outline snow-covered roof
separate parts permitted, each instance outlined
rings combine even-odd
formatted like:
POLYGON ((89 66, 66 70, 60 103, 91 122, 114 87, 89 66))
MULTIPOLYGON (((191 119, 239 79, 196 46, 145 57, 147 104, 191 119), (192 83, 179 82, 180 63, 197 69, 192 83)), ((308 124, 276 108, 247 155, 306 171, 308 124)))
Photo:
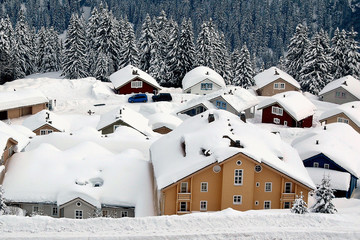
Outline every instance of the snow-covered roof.
POLYGON ((285 72, 276 67, 272 67, 268 69, 267 69, 262 72, 258 74, 254 77, 255 82, 258 88, 262 88, 267 85, 279 79, 280 78, 294 86, 299 89, 300 89, 300 86, 298 82, 291 76, 285 72))
POLYGON ((75 147, 62 151, 49 144, 43 144, 34 150, 27 152, 22 152, 15 155, 9 165, 3 184, 5 192, 4 196, 7 200, 17 202, 51 202, 60 205, 79 196, 97 207, 101 204, 120 206, 135 206, 136 215, 140 216, 153 215, 153 202, 150 172, 150 165, 139 151, 133 149, 129 149, 119 154, 114 154, 102 147, 92 142, 84 142, 75 147), (101 185, 97 188, 95 184, 101 185))
POLYGON ((102 115, 101 116, 100 120, 97 126, 97 129, 100 130, 107 126, 108 126, 120 120, 131 126, 135 129, 139 131, 144 134, 147 134, 151 132, 151 130, 148 125, 148 119, 146 118, 141 114, 124 105, 125 106, 118 107, 102 115))
POLYGON ((218 85, 223 88, 226 86, 225 82, 221 75, 212 69, 208 67, 203 66, 199 66, 186 73, 182 81, 182 86, 184 91, 191 87, 206 79, 207 79, 218 85))
POLYGON ((187 109, 191 108, 201 103, 207 107, 207 109, 214 109, 217 107, 210 103, 209 101, 216 98, 221 96, 229 104, 236 110, 239 112, 243 111, 256 105, 259 103, 259 100, 253 95, 245 89, 240 87, 227 87, 206 95, 200 95, 194 98, 187 102, 182 106, 179 107, 175 112, 177 113, 182 112, 187 109))
POLYGON ((327 84, 319 93, 319 95, 322 95, 333 90, 338 88, 342 88, 344 89, 356 97, 360 100, 360 81, 349 75, 347 76, 346 76, 336 80, 334 80, 327 84))
POLYGON ((296 139, 292 142, 293 147, 297 149, 302 160, 305 160, 322 153, 350 173, 357 177, 360 177, 360 136, 350 125, 339 123, 335 123, 327 125, 325 130, 324 127, 320 127, 309 130, 309 133, 296 139))
POLYGON ((161 113, 156 113, 149 116, 148 117, 149 121, 149 125, 153 130, 162 127, 166 127, 170 129, 174 129, 183 122, 182 121, 180 118, 179 118, 171 114, 161 113))
POLYGON ((46 124, 47 124, 59 130, 60 131, 68 131, 70 127, 70 124, 62 117, 48 110, 42 110, 36 114, 29 117, 23 121, 23 125, 33 131, 41 127, 46 124))
POLYGON ((214 163, 220 163, 224 161, 235 154, 242 153, 257 161, 268 165, 309 187, 314 188, 315 186, 308 175, 296 150, 286 143, 281 140, 280 137, 258 127, 250 123, 244 123, 235 115, 226 111, 216 110, 212 110, 185 120, 181 125, 171 132, 165 135, 152 144, 150 148, 151 158, 153 164, 157 187, 160 190, 201 169, 214 163), (223 136, 228 136, 234 141, 239 140, 243 148, 230 147, 230 139, 223 136), (213 112, 216 121, 209 123, 207 117, 210 112, 213 112), (211 156, 205 156, 201 150, 209 151, 211 156), (185 145, 185 157, 181 146, 183 142, 185 145))
POLYGON ((285 111, 293 117, 297 121, 299 121, 306 118, 306 117, 314 115, 316 108, 316 106, 308 99, 301 93, 296 91, 287 91, 289 92, 279 93, 273 96, 267 98, 259 103, 258 110, 268 107, 277 103, 283 107, 285 111))
POLYGON ((153 77, 138 68, 131 65, 129 65, 121 69, 110 75, 110 80, 116 89, 117 89, 124 85, 135 78, 140 78, 145 81, 149 84, 158 89, 161 89, 160 85, 157 82, 153 77))
POLYGON ((21 107, 34 105, 48 102, 48 100, 40 91, 33 89, 24 89, 26 90, 6 91, 1 91, 0 94, 0 111, 10 109, 21 107))
POLYGON ((17 151, 21 151, 30 141, 29 137, 35 136, 35 134, 31 132, 29 134, 30 130, 26 131, 25 129, 21 128, 17 128, 17 125, 9 125, 1 121, 0 122, 0 149, 4 149, 7 142, 9 138, 11 138, 18 142, 17 147, 17 148, 13 150, 17 151))
POLYGON ((321 121, 330 117, 338 114, 343 113, 351 119, 356 125, 360 127, 360 101, 355 101, 353 102, 345 103, 322 113, 320 116, 319 121, 321 121))
POLYGON ((351 176, 350 174, 346 172, 342 172, 328 169, 320 168, 306 168, 309 174, 313 181, 316 185, 320 185, 322 180, 324 176, 330 178, 330 184, 332 189, 343 191, 348 191, 350 186, 350 182, 351 176))

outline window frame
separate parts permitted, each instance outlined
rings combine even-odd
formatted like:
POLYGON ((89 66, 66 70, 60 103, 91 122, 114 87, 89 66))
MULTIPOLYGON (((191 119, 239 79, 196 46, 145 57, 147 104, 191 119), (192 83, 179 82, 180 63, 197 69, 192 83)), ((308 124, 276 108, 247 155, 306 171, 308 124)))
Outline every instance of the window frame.
POLYGON ((324 169, 330 169, 329 166, 330 168, 330 164, 326 163, 324 163, 324 169))
POLYGON ((180 185, 180 193, 188 193, 188 182, 181 182, 180 185), (187 191, 183 192, 183 183, 185 187, 186 184, 186 190, 187 191))
POLYGON ((279 123, 281 122, 279 118, 273 118, 273 123, 277 124, 281 124, 279 123))
POLYGON ((180 212, 187 212, 187 202, 179 202, 179 206, 180 208, 179 207, 180 212), (184 207, 185 205, 185 210, 181 210, 183 209, 183 205, 181 204, 185 204, 184 207))
POLYGON ((292 182, 285 182, 284 187, 284 193, 288 193, 292 193, 292 182), (287 185, 290 185, 290 190, 287 192, 287 185))
POLYGON ((139 80, 133 80, 135 81, 131 81, 131 88, 142 88, 143 86, 143 81, 139 80))
POLYGON ((234 185, 237 186, 242 186, 243 184, 244 169, 234 169, 234 185), (238 171, 238 176, 237 174, 238 171))
POLYGON ((271 209, 271 200, 265 200, 264 203, 264 209, 271 209), (266 207, 266 206, 268 202, 268 207, 266 207))
POLYGON ((76 209, 75 211, 74 209, 74 218, 77 219, 83 219, 83 210, 76 209), (78 213, 80 214, 77 214, 78 213))
POLYGON ((40 131, 40 135, 47 135, 47 129, 41 129, 40 131))
POLYGON ((52 216, 58 216, 58 207, 52 207, 52 216))
POLYGON ((272 111, 272 114, 279 116, 283 116, 283 108, 275 106, 272 106, 271 113, 272 111))
POLYGON ((313 162, 313 167, 315 168, 319 168, 319 163, 317 162, 313 162))
POLYGON ((121 211, 121 218, 125 217, 129 217, 129 212, 127 211, 121 211))
POLYGON ((291 202, 284 202, 283 205, 283 209, 290 209, 291 207, 291 202), (288 207, 286 207, 286 204, 288 204, 288 207))
POLYGON ((233 195, 233 205, 241 205, 242 203, 242 195, 233 195), (240 201, 237 201, 238 200, 240 201))
POLYGON ((218 109, 222 109, 226 110, 227 109, 227 105, 226 102, 218 100, 216 100, 216 106, 218 109))
POLYGON ((207 211, 207 207, 208 203, 207 205, 208 201, 204 200, 201 200, 200 203, 200 211, 207 211))
POLYGON ((201 182, 200 185, 200 192, 208 192, 208 182, 201 182))
POLYGON ((206 90, 204 91, 208 90, 212 90, 213 88, 213 84, 211 83, 201 83, 200 88, 202 90, 206 90))
POLYGON ((264 191, 265 192, 272 192, 272 182, 265 182, 264 191), (268 188, 270 185, 270 189, 268 188))
POLYGON ((39 211, 39 206, 32 206, 32 213, 38 213, 39 211))
POLYGON ((349 124, 349 119, 341 117, 337 117, 337 122, 342 123, 349 124))

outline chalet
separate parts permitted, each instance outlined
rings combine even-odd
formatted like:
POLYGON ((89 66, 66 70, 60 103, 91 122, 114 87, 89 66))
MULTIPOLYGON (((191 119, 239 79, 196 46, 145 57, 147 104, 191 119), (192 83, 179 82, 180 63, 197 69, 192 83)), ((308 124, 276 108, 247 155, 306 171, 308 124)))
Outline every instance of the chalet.
POLYGON ((336 80, 334 80, 329 83, 319 92, 319 96, 320 100, 333 103, 340 104, 356 101, 360 101, 360 81, 349 75, 336 80))
POLYGON ((253 118, 255 114, 255 106, 259 103, 258 99, 254 96, 247 90, 240 87, 229 87, 206 95, 195 98, 187 102, 182 106, 176 110, 176 114, 185 114, 191 116, 193 116, 208 110, 213 109, 220 109, 225 110, 234 114, 240 116, 242 112, 245 113, 245 118, 253 118))
POLYGON ((329 124, 338 122, 348 124, 355 130, 359 133, 360 133, 360 101, 357 101, 353 102, 345 103, 327 111, 323 112, 320 117, 319 120, 322 124, 329 124))
POLYGON ((9 119, 22 117, 22 116, 34 114, 46 108, 48 103, 48 99, 39 91, 32 89, 27 89, 25 90, 21 90, 4 92, 0 92, 0 120, 4 120, 9 119))
POLYGON ((116 108, 105 114, 101 115, 100 120, 97 126, 97 130, 102 132, 102 134, 109 134, 114 132, 120 126, 125 126, 133 128, 139 132, 144 135, 148 135, 152 130, 148 127, 148 119, 141 114, 135 111, 130 108, 125 106, 121 106, 116 108))
POLYGON ((279 93, 290 91, 300 91, 300 86, 298 82, 291 76, 285 72, 275 67, 272 67, 258 74, 254 77, 255 83, 257 87, 257 91, 258 95, 263 96, 272 96, 279 93))
POLYGON ((113 217, 128 217, 153 215, 153 210, 149 204, 153 199, 151 186, 150 165, 138 151, 126 151, 119 154, 114 154, 102 147, 92 142, 85 142, 68 150, 62 151, 49 144, 43 144, 38 148, 31 151, 17 153, 9 164, 3 183, 4 195, 8 206, 14 206, 22 208, 30 216, 39 214, 59 218, 66 218, 83 219, 96 216, 113 217))
POLYGON ((215 71, 207 67, 199 66, 188 72, 184 77, 182 81, 182 86, 184 94, 185 93, 198 94, 202 95, 211 93, 218 90, 226 87, 224 79, 215 71))
POLYGON ((141 70, 131 65, 125 67, 110 75, 110 80, 114 87, 116 93, 120 94, 143 93, 155 93, 162 89, 155 79, 148 74, 141 70))
POLYGON ((23 121, 23 126, 27 127, 37 135, 45 135, 49 134, 53 132, 64 132, 69 130, 69 125, 70 125, 66 120, 54 113, 47 110, 43 110, 38 113, 34 115, 29 117, 23 121))
POLYGON ((155 132, 162 134, 166 134, 170 132, 183 122, 182 121, 181 119, 173 115, 164 113, 156 113, 149 116, 148 115, 149 122, 149 126, 151 126, 152 130, 155 132))
POLYGON ((335 190, 336 188, 335 196, 340 197, 345 197, 350 198, 354 190, 357 186, 357 182, 360 175, 360 135, 348 125, 339 123, 334 123, 318 128, 313 129, 307 134, 296 139, 292 143, 293 147, 297 149, 304 165, 315 183, 320 183, 323 176, 330 175, 331 185, 335 190))
POLYGON ((279 137, 252 124, 243 122, 237 116, 225 111, 216 110, 204 112, 200 115, 187 119, 179 126, 153 143, 150 148, 151 159, 154 171, 154 185, 157 198, 158 215, 182 214, 203 211, 218 211, 228 208, 244 211, 254 209, 275 209, 290 208, 297 193, 303 192, 307 202, 308 192, 315 188, 295 149, 282 141, 279 137))
POLYGON ((313 116, 315 112, 316 108, 314 104, 299 92, 293 91, 288 92, 280 93, 261 101, 258 106, 258 110, 262 110, 262 123, 272 123, 292 127, 298 127, 303 128, 312 126, 313 116))

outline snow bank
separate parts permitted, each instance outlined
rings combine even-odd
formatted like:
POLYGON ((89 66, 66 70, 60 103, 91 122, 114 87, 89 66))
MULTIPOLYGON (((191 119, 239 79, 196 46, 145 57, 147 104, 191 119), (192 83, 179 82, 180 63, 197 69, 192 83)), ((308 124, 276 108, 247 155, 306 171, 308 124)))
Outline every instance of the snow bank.
POLYGON ((341 172, 333 170, 321 168, 306 168, 309 174, 313 181, 316 185, 320 185, 324 176, 329 177, 330 179, 330 184, 332 189, 343 191, 348 191, 350 186, 350 181, 351 177, 349 173, 345 172, 341 172))
POLYGON ((18 142, 17 147, 14 151, 20 151, 28 144, 30 140, 29 137, 35 136, 35 134, 31 132, 27 131, 23 128, 19 127, 16 125, 9 125, 1 121, 0 122, 0 149, 4 149, 7 142, 10 137, 17 141, 18 142))
POLYGON ((171 114, 160 113, 156 113, 149 116, 148 117, 149 121, 149 125, 153 130, 164 126, 170 129, 174 129, 182 123, 182 120, 179 118, 171 114))
POLYGON ((187 73, 186 74, 183 79, 182 82, 183 89, 184 91, 193 86, 206 79, 208 79, 223 88, 226 86, 224 79, 217 72, 212 69, 208 67, 202 66, 200 66, 195 68, 187 73))

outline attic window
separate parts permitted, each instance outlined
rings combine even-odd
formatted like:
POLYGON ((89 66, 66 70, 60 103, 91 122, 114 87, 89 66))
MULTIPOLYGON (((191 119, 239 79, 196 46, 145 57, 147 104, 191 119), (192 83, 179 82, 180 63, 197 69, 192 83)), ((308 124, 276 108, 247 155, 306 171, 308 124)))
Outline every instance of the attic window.
POLYGON ((216 173, 219 173, 221 170, 221 166, 217 165, 213 167, 213 171, 216 173))
POLYGON ((81 206, 81 202, 79 200, 76 204, 76 206, 80 207, 81 206))
POLYGON ((258 173, 262 171, 262 167, 260 165, 256 165, 254 169, 256 173, 257 172, 258 173))

